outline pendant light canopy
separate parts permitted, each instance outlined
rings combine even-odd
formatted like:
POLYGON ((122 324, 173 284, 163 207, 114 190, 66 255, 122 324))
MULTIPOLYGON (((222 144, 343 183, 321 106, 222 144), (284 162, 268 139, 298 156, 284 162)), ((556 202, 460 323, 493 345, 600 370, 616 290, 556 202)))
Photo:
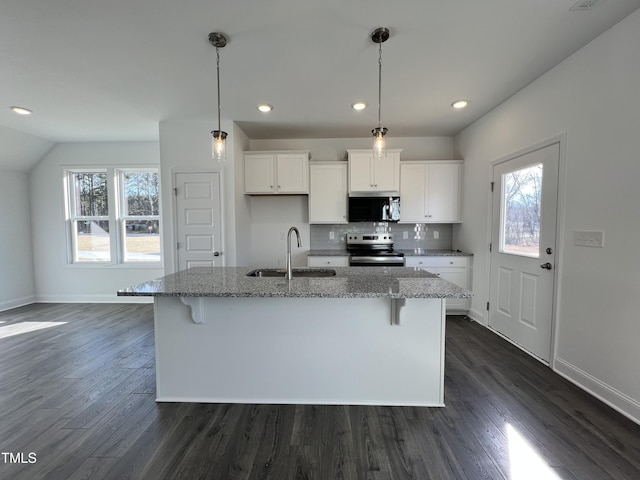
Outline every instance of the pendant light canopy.
POLYGON ((389 130, 381 125, 381 82, 382 60, 382 45, 389 37, 389 29, 384 27, 379 27, 373 31, 371 38, 373 42, 379 44, 379 49, 378 68, 379 72, 378 79, 379 88, 378 97, 378 126, 372 130, 372 134, 374 137, 374 141, 373 145, 374 155, 376 155, 380 158, 386 157, 386 141, 385 136, 389 130))
POLYGON ((212 159, 221 163, 226 161, 226 143, 227 133, 221 130, 221 124, 220 81, 220 62, 219 49, 225 47, 227 43, 227 37, 221 33, 213 32, 209 34, 208 40, 211 44, 216 47, 217 86, 218 123, 218 129, 211 131, 212 139, 212 159))

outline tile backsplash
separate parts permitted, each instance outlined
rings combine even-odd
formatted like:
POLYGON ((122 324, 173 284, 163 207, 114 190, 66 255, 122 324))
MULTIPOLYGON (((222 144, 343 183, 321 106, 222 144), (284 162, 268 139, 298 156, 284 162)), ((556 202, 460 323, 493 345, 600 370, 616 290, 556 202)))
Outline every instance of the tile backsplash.
MULTIPOLYGON (((452 248, 452 224, 398 224, 388 223, 388 229, 394 234, 394 249, 409 249, 446 250, 452 248)), ((345 249, 345 235, 349 232, 369 233, 378 231, 376 229, 385 226, 374 222, 360 222, 345 224, 310 224, 310 246, 312 250, 345 249)))

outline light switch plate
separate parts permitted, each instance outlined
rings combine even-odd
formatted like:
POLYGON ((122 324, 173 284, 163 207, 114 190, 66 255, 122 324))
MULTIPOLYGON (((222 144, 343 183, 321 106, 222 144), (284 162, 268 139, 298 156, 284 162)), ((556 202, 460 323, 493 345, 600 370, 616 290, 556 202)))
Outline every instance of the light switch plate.
POLYGON ((577 246, 595 247, 602 248, 604 241, 604 231, 574 231, 574 244, 577 246))
POLYGON ((435 239, 439 239, 439 231, 433 231, 433 238, 435 239))

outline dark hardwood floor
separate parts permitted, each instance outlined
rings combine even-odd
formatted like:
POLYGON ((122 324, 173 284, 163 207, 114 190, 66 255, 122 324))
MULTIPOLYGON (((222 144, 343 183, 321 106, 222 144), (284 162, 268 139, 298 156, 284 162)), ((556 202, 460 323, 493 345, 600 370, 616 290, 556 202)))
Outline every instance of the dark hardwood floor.
POLYGON ((194 404, 155 404, 154 387, 153 311, 150 305, 37 304, 0 313, 0 480, 69 479, 371 479, 640 479, 640 427, 585 393, 486 329, 461 317, 449 317, 447 324, 446 380, 445 408, 334 406, 194 404))

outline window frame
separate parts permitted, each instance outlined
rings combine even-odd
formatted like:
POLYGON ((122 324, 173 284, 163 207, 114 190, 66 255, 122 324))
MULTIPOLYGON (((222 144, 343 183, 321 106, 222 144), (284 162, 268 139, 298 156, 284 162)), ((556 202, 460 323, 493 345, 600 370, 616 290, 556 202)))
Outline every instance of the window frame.
POLYGON ((164 268, 162 229, 161 187, 160 169, 158 166, 108 166, 96 165, 95 167, 89 166, 64 166, 64 181, 67 245, 67 266, 83 268, 164 268), (126 211, 126 199, 124 189, 124 174, 130 172, 149 172, 158 174, 158 215, 142 216, 123 215, 126 211), (126 221, 143 219, 157 220, 160 245, 160 257, 158 261, 127 260, 126 245, 126 221), (74 175, 80 173, 105 173, 107 182, 107 200, 108 216, 94 216, 78 215, 76 197, 76 186, 74 180, 74 175), (86 220, 101 221, 109 221, 110 260, 106 261, 100 260, 78 260, 77 222, 86 220))
POLYGON ((121 247, 118 252, 120 263, 130 265, 152 264, 155 265, 162 263, 162 237, 161 233, 160 186, 160 174, 159 169, 141 168, 119 168, 115 169, 117 193, 118 197, 118 217, 119 239, 121 247), (127 199, 125 189, 125 179, 124 177, 126 173, 156 173, 158 176, 158 215, 132 215, 126 214, 127 210, 127 199), (127 233, 126 222, 135 220, 142 221, 153 221, 157 222, 158 228, 158 234, 160 241, 160 260, 157 262, 148 262, 137 260, 127 260, 127 243, 126 239, 127 233))

